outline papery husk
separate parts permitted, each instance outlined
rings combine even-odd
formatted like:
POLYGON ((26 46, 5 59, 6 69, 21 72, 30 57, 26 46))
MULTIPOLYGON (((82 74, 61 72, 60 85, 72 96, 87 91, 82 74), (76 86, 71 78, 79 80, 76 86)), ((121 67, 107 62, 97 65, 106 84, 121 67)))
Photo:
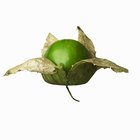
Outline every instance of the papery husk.
POLYGON ((78 62, 74 65, 73 66, 69 72, 67 76, 67 81, 68 79, 67 85, 79 85, 87 83, 97 70, 97 67, 90 62, 86 61, 87 60, 83 60, 78 62))
POLYGON ((55 36, 50 33, 49 33, 46 39, 46 41, 43 48, 41 52, 42 53, 42 57, 43 57, 47 50, 50 45, 51 47, 51 43, 52 44, 58 40, 55 36))
POLYGON ((88 63, 91 63, 96 66, 97 70, 101 69, 102 68, 107 69, 105 68, 110 68, 111 69, 115 72, 123 72, 128 73, 128 69, 124 68, 125 67, 120 66, 109 60, 103 58, 99 58, 95 57, 96 58, 93 58, 85 60, 84 61, 88 63))
POLYGON ((88 61, 92 61, 93 64, 97 66, 98 66, 98 70, 100 68, 105 68, 103 69, 108 68, 109 68, 113 70, 115 72, 123 72, 128 73, 128 69, 124 68, 125 67, 120 66, 117 64, 116 64, 113 62, 109 60, 103 58, 99 58, 95 57, 96 58, 92 58, 92 59, 88 61))
POLYGON ((59 85, 66 85, 67 83, 67 75, 62 66, 61 68, 60 66, 59 70, 58 68, 56 72, 52 74, 53 73, 46 74, 42 74, 42 76, 45 82, 52 84, 59 85))
POLYGON ((47 73, 52 74, 54 74, 56 70, 57 66, 48 59, 44 58, 32 58, 34 59, 30 59, 21 64, 14 67, 8 70, 4 75, 4 76, 8 76, 8 75, 17 73, 18 72, 26 70, 31 72, 35 72, 45 74, 49 74, 47 73))
POLYGON ((101 58, 97 58, 96 55, 95 48, 92 42, 83 31, 80 27, 77 27, 78 31, 78 41, 84 45, 88 51, 90 56, 89 55, 89 59, 78 61, 80 62, 75 63, 67 73, 64 71, 63 66, 57 66, 52 62, 44 57, 44 55, 51 44, 58 40, 57 39, 54 35, 53 36, 50 32, 48 35, 46 41, 42 50, 42 56, 43 57, 39 58, 30 59, 23 63, 19 65, 8 70, 5 74, 5 76, 7 76, 11 74, 13 74, 20 71, 27 70, 27 71, 41 73, 43 78, 47 83, 59 85, 67 85, 65 86, 72 85, 78 85, 87 83, 90 79, 95 73, 98 70, 102 68, 110 68, 115 72, 128 72, 128 69, 124 68, 125 67, 120 66, 109 60, 101 58))
POLYGON ((80 61, 73 65, 69 72, 67 73, 62 69, 58 69, 56 73, 50 74, 42 74, 43 79, 48 83, 58 85, 79 85, 87 83, 93 75, 97 70, 97 67, 95 66, 90 62, 88 62, 83 60, 81 61, 80 61))
POLYGON ((96 55, 96 53, 95 48, 93 43, 84 32, 79 26, 77 26, 78 32, 78 41, 85 46, 89 53, 91 58, 95 57, 96 55))

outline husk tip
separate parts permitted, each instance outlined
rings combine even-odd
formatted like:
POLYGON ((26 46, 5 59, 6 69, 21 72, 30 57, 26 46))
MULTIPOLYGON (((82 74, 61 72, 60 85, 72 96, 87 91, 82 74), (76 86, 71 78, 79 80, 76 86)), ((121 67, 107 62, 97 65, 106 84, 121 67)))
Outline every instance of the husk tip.
POLYGON ((129 73, 129 70, 125 68, 123 68, 119 69, 111 68, 114 72, 121 73, 119 72, 129 73))
POLYGON ((129 70, 125 68, 124 72, 127 73, 129 73, 129 70))
POLYGON ((77 29, 81 29, 80 26, 77 26, 77 29))
POLYGON ((81 26, 77 26, 77 28, 78 30, 83 32, 83 30, 79 27, 81 26))
POLYGON ((3 76, 7 76, 11 74, 12 73, 8 70, 3 76))

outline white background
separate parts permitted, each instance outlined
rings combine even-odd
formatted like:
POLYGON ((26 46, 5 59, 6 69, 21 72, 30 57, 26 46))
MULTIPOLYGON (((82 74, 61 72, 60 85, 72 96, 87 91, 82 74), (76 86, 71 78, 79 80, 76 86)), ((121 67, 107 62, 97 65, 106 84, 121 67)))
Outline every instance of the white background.
POLYGON ((138 0, 83 0, 79 1, 73 0, 33 0, 0 0, 0 140, 82 140, 140 140, 140 67, 140 50, 140 5, 138 0), (56 86, 45 83, 40 74, 27 72, 23 72, 7 77, 2 77, 6 70, 31 58, 38 57, 41 55, 41 51, 47 35, 50 32, 58 38, 70 38, 77 39, 77 25, 79 25, 93 41, 96 48, 97 56, 109 59, 129 69, 129 73, 116 73, 108 69, 98 71, 87 84, 79 86, 74 86, 70 87, 74 97, 80 100, 80 103, 73 101, 68 94, 66 88, 62 86, 56 86))

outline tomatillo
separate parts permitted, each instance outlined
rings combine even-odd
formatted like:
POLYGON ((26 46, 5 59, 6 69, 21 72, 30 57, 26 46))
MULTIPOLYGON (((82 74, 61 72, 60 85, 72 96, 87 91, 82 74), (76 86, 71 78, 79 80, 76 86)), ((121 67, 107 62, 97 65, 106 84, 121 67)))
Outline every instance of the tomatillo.
POLYGON ((55 42, 50 46, 49 47, 44 56, 46 58, 50 60, 57 65, 62 65, 65 71, 68 72, 75 63, 81 60, 88 59, 90 55, 89 54, 89 53, 85 47, 84 46, 84 45, 79 42, 75 40, 69 39, 62 39, 64 40, 59 40, 55 42))
POLYGON ((93 43, 79 26, 77 27, 78 31, 78 41, 70 39, 66 39, 58 40, 55 36, 50 33, 48 35, 45 43, 42 50, 42 56, 37 58, 33 58, 26 61, 25 62, 10 69, 5 73, 5 76, 21 71, 26 70, 33 72, 36 72, 41 74, 45 82, 52 84, 59 85, 65 85, 70 95, 75 101, 80 101, 73 97, 70 91, 68 86, 73 85, 79 85, 87 83, 90 79, 95 73, 98 70, 102 68, 107 69, 105 68, 110 68, 115 72, 128 72, 128 69, 118 65, 111 61, 107 59, 101 58, 96 57, 96 52, 93 43))

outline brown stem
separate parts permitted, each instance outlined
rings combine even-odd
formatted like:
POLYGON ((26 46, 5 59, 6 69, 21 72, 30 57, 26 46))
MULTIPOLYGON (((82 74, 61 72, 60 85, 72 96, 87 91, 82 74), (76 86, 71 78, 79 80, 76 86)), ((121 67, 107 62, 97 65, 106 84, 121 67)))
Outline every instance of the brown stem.
POLYGON ((67 88, 69 95, 70 93, 71 98, 76 101, 79 102, 80 102, 80 101, 74 98, 71 93, 68 86, 65 87, 67 88))

